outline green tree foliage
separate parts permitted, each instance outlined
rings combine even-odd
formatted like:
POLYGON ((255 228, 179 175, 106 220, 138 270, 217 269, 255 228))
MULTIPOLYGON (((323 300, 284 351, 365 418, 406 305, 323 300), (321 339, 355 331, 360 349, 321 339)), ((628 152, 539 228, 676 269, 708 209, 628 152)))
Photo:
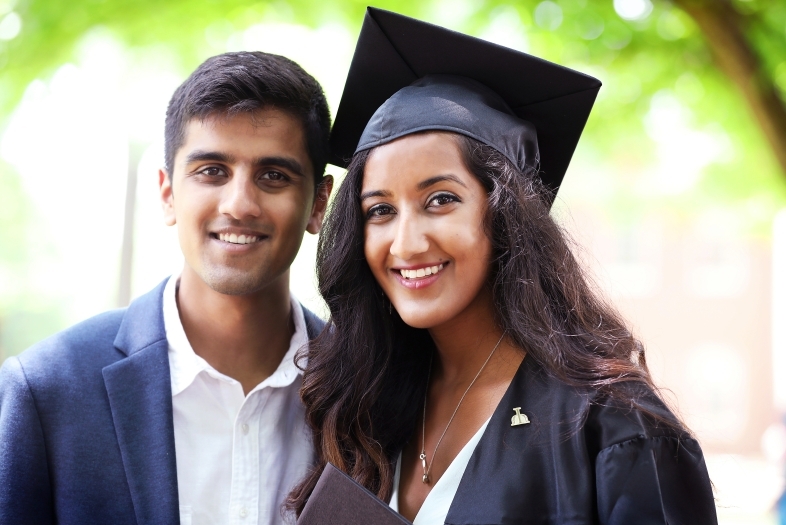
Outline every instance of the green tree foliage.
MULTIPOLYGON (((612 0, 463 0, 399 1, 383 0, 376 5, 482 36, 492 36, 499 31, 519 31, 530 53, 582 69, 603 79, 605 86, 589 124, 587 137, 604 157, 622 172, 637 173, 652 161, 653 149, 644 139, 644 119, 656 93, 670 93, 690 110, 695 127, 717 124, 729 137, 734 160, 710 166, 696 192, 683 196, 693 203, 697 198, 739 201, 761 196, 783 202, 785 169, 779 167, 761 124, 752 116, 749 104, 713 54, 713 42, 689 14, 698 6, 723 4, 742 29, 756 61, 755 70, 761 81, 777 88, 781 105, 786 89, 786 3, 763 0, 680 0, 676 2, 640 0, 632 4, 648 6, 646 15, 632 20, 622 19, 612 0), (677 4, 688 5, 685 12, 677 4)), ((52 0, 0 0, 0 18, 16 14, 22 24, 18 36, 0 44, 0 125, 31 80, 49 76, 59 65, 70 60, 81 37, 92 28, 105 27, 130 47, 168 47, 181 61, 183 75, 210 54, 207 38, 225 35, 262 21, 296 22, 314 27, 327 23, 341 23, 358 31, 366 3, 358 0, 303 0, 256 2, 245 0, 139 0, 124 2, 117 0, 75 0, 69 3, 52 0)))
MULTIPOLYGON (((595 172, 572 179, 562 192, 587 192, 595 202, 625 222, 652 209, 667 207, 685 215, 723 205, 739 211, 754 231, 767 232, 773 214, 786 203, 786 167, 778 153, 777 127, 786 97, 786 2, 766 0, 381 0, 374 5, 500 42, 599 77, 604 84, 573 164, 595 172), (678 180, 680 164, 692 162, 691 152, 676 154, 680 144, 668 140, 668 118, 664 137, 663 115, 681 119, 684 128, 713 140, 716 158, 699 166, 701 178, 679 191, 659 191, 665 184, 652 174, 673 172, 678 180), (754 97, 758 91, 766 99, 771 92, 764 120, 754 97), (675 148, 676 165, 663 164, 669 157, 668 147, 675 148), (736 43, 723 40, 728 32, 739 31, 736 43)), ((73 60, 86 33, 105 31, 142 57, 161 51, 175 57, 173 66, 182 77, 209 55, 223 50, 215 43, 225 41, 234 33, 261 22, 297 23, 315 28, 328 24, 341 24, 358 34, 367 2, 359 0, 69 0, 0 0, 0 133, 28 85, 35 79, 49 79, 62 64, 73 60)), ((33 220, 20 180, 11 167, 0 163, 0 350, 13 347, 14 353, 30 343, 24 324, 57 325, 57 308, 25 303, 18 275, 30 275, 26 239, 33 220)))
POLYGON ((53 328, 62 326, 62 307, 54 301, 41 300, 42 295, 30 292, 35 288, 36 272, 41 269, 30 266, 31 251, 48 249, 40 243, 30 240, 37 238, 30 202, 16 174, 8 164, 0 161, 0 363, 6 355, 16 353, 29 346, 42 336, 52 332, 53 328))

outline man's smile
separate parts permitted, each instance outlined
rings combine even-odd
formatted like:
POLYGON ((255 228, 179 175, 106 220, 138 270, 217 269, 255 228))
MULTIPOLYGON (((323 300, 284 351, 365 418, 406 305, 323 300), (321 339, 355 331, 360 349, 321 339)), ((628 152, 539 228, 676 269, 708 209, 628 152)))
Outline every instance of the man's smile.
POLYGON ((256 248, 261 245, 262 241, 268 240, 270 236, 256 229, 237 227, 222 227, 209 233, 209 236, 212 241, 217 243, 221 250, 233 253, 246 253, 256 248))
POLYGON ((230 233, 218 233, 218 239, 222 241, 234 244, 252 244, 261 240, 264 237, 253 235, 249 235, 230 233))

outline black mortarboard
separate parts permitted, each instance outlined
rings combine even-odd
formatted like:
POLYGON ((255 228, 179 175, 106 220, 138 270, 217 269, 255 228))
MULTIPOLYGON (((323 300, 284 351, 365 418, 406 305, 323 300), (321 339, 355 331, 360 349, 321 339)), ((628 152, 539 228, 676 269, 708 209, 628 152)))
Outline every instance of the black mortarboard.
POLYGON ((410 133, 430 129, 455 131, 477 139, 497 149, 521 169, 539 164, 541 179, 555 194, 563 178, 601 84, 597 79, 524 53, 391 12, 368 7, 331 135, 331 163, 344 167, 355 152, 388 142, 410 133))

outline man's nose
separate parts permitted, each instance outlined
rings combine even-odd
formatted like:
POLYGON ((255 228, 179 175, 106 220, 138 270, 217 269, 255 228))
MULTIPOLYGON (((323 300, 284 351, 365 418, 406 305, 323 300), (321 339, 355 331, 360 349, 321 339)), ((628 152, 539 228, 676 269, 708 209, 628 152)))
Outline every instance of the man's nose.
POLYGON ((219 208, 220 213, 231 217, 237 220, 242 220, 249 217, 258 217, 261 213, 261 207, 259 201, 261 192, 254 182, 251 176, 241 173, 236 173, 224 187, 224 190, 219 208))
POLYGON ((405 212, 399 214, 397 224, 395 231, 395 237, 391 245, 390 250, 391 255, 403 260, 408 260, 419 254, 426 252, 430 245, 426 229, 427 225, 423 219, 412 213, 405 212))

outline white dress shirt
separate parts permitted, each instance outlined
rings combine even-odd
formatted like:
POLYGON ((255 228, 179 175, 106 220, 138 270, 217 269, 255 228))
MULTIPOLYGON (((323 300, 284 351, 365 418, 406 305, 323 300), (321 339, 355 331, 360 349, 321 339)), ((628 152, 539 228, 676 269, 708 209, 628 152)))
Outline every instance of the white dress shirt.
MULTIPOLYGON (((437 482, 430 491, 413 521, 413 525, 440 525, 444 524, 449 510, 469 461, 475 449, 486 429, 490 420, 490 417, 460 451, 437 482)), ((401 455, 399 455, 395 473, 393 492, 391 498, 390 507, 398 513, 398 502, 401 462, 401 455)))
POLYGON ((163 317, 169 348, 178 488, 181 525, 269 525, 285 523, 281 513, 281 505, 290 490, 306 473, 313 460, 312 442, 304 418, 304 408, 299 397, 302 375, 294 363, 295 352, 308 341, 304 316, 300 304, 292 296, 291 307, 295 328, 288 350, 276 371, 245 396, 239 382, 219 372, 194 352, 184 331, 177 307, 176 296, 179 277, 172 276, 166 286, 163 297, 163 317))

